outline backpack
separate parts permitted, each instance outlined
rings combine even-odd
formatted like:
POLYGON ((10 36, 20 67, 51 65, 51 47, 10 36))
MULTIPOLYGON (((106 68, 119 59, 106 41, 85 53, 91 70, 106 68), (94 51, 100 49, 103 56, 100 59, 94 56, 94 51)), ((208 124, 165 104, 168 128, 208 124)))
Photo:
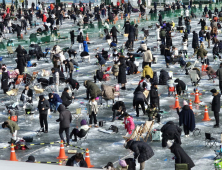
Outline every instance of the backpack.
POLYGON ((113 132, 118 133, 118 127, 117 127, 113 125, 111 125, 108 130, 113 130, 113 132))

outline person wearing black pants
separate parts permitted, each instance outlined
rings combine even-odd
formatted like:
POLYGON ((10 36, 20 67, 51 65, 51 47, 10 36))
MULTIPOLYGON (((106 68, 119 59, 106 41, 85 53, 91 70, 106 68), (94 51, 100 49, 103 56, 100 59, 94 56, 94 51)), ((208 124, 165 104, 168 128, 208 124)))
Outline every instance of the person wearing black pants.
POLYGON ((61 139, 61 141, 62 139, 65 144, 65 140, 63 136, 63 131, 65 131, 67 141, 67 145, 69 145, 70 138, 69 133, 69 127, 67 128, 62 128, 60 127, 59 131, 59 135, 61 139))
POLYGON ((212 105, 211 103, 212 107, 212 111, 214 112, 214 116, 216 121, 216 125, 215 123, 214 128, 219 128, 219 114, 221 106, 220 101, 221 94, 218 93, 216 89, 213 89, 210 91, 213 95, 212 105))
POLYGON ((143 111, 143 114, 145 114, 145 109, 144 102, 148 105, 147 99, 146 98, 142 91, 135 91, 134 93, 133 104, 134 110, 136 107, 136 111, 137 115, 135 116, 139 117, 139 105, 140 105, 143 111))
POLYGON ((47 123, 48 110, 50 107, 49 101, 47 100, 45 100, 44 95, 40 95, 39 98, 38 108, 39 112, 40 125, 42 129, 42 132, 48 133, 48 121, 47 123))

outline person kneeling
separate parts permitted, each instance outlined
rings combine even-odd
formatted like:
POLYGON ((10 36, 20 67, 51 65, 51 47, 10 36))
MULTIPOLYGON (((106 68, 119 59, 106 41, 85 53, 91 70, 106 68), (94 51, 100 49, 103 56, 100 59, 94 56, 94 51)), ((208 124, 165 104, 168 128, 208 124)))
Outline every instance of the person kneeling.
POLYGON ((158 112, 158 108, 157 110, 156 104, 151 104, 151 107, 147 109, 149 120, 150 121, 151 121, 156 118, 157 118, 157 123, 160 123, 160 118, 161 116, 158 112))

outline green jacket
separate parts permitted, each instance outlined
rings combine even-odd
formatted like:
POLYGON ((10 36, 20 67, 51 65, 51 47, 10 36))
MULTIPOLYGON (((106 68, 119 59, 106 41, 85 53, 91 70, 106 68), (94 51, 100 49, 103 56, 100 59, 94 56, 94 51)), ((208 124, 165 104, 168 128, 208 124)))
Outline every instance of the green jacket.
POLYGON ((200 48, 194 53, 198 55, 196 56, 200 56, 203 60, 204 56, 206 56, 208 52, 204 49, 200 48))
POLYGON ((6 122, 8 122, 8 125, 5 125, 10 129, 10 133, 14 133, 16 129, 17 130, 20 130, 20 128, 17 124, 17 123, 11 120, 7 120, 6 122))
POLYGON ((96 84, 89 80, 86 80, 84 83, 84 85, 87 89, 89 92, 91 98, 95 98, 102 94, 102 93, 100 89, 96 84))
POLYGON ((165 30, 161 30, 160 33, 160 38, 165 38, 166 36, 166 31, 165 30))
POLYGON ((158 113, 157 108, 149 108, 146 110, 148 114, 148 118, 149 117, 157 116, 158 113))

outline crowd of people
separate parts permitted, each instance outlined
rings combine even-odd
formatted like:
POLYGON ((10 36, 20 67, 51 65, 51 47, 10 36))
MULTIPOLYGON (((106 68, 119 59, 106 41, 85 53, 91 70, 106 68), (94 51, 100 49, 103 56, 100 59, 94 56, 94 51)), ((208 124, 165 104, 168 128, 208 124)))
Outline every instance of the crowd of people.
MULTIPOLYGON (((127 76, 141 74, 141 79, 133 93, 132 105, 136 113, 136 117, 141 117, 141 110, 144 116, 147 113, 149 121, 156 121, 161 128, 162 136, 162 147, 168 147, 175 156, 175 164, 188 164, 188 170, 195 166, 192 160, 183 149, 181 139, 182 130, 180 126, 183 126, 185 137, 189 137, 190 132, 194 132, 196 125, 195 118, 193 110, 189 107, 188 103, 184 99, 182 109, 176 108, 179 120, 179 126, 176 125, 173 121, 169 121, 162 126, 161 119, 161 95, 158 91, 158 86, 166 85, 168 92, 168 96, 176 94, 180 96, 186 93, 187 89, 187 83, 179 78, 174 80, 171 70, 175 63, 179 63, 181 68, 185 70, 184 76, 190 76, 194 89, 198 89, 201 78, 200 68, 195 65, 199 62, 202 63, 202 67, 206 67, 206 73, 209 77, 209 80, 219 79, 219 88, 222 93, 222 63, 216 72, 210 65, 209 59, 215 60, 221 58, 219 54, 222 50, 222 41, 218 40, 218 31, 221 27, 219 22, 219 17, 222 17, 222 12, 215 7, 214 12, 206 6, 203 11, 203 17, 200 17, 200 30, 192 28, 191 20, 196 17, 195 13, 196 5, 193 6, 191 0, 189 5, 181 4, 179 1, 171 5, 165 4, 164 10, 172 12, 178 9, 184 8, 184 15, 178 17, 178 24, 176 28, 175 20, 168 22, 164 21, 161 11, 158 14, 157 5, 154 1, 154 8, 149 9, 149 13, 159 17, 155 28, 157 47, 147 47, 147 40, 149 43, 149 33, 148 26, 142 30, 144 39, 140 43, 137 51, 134 44, 139 38, 139 23, 130 22, 130 17, 132 12, 140 11, 142 16, 146 16, 146 2, 138 0, 139 9, 133 7, 130 2, 127 3, 123 0, 114 5, 113 1, 110 5, 101 4, 93 7, 91 2, 84 4, 80 1, 78 5, 73 4, 69 10, 66 4, 61 3, 58 5, 50 4, 49 8, 43 2, 38 4, 32 3, 31 8, 27 8, 29 1, 22 1, 22 7, 16 5, 16 10, 13 3, 10 8, 3 4, 2 22, 0 22, 0 27, 2 35, 16 33, 18 38, 22 38, 22 30, 25 34, 29 33, 27 21, 32 29, 34 15, 41 20, 45 29, 37 28, 36 35, 30 36, 30 41, 37 42, 36 38, 37 34, 52 35, 58 36, 58 30, 62 29, 61 25, 67 20, 74 20, 74 25, 79 27, 78 31, 70 30, 71 47, 66 49, 62 49, 60 44, 54 45, 50 51, 51 66, 51 70, 45 70, 44 75, 51 75, 50 79, 40 78, 36 79, 43 89, 49 85, 55 85, 55 92, 44 95, 39 95, 37 108, 39 113, 40 131, 46 133, 50 132, 47 117, 50 112, 59 112, 59 118, 55 121, 59 122, 59 135, 68 148, 71 140, 75 142, 80 138, 85 137, 91 127, 99 128, 97 118, 99 115, 99 105, 102 105, 102 98, 106 101, 112 100, 112 122, 116 121, 117 115, 119 120, 123 120, 127 134, 126 136, 130 136, 134 131, 136 127, 134 121, 134 117, 127 112, 127 107, 123 101, 115 101, 116 92, 123 91, 128 91, 126 86, 127 82, 127 76), (89 121, 83 119, 79 122, 81 126, 80 128, 75 127, 70 133, 72 118, 71 112, 69 108, 77 96, 73 91, 79 89, 80 83, 76 80, 74 71, 78 72, 80 66, 76 59, 79 52, 82 61, 89 60, 90 65, 90 42, 86 41, 82 27, 94 28, 94 22, 98 22, 98 28, 104 28, 104 38, 107 42, 112 50, 112 55, 104 49, 100 52, 97 48, 95 57, 98 61, 97 63, 99 67, 92 79, 85 80, 82 85, 86 88, 87 112, 89 116, 89 121), (121 28, 114 25, 115 18, 123 16, 124 22, 123 26, 124 34, 128 39, 125 44, 118 49, 118 39, 121 28), (157 59, 153 54, 156 48, 160 50, 157 52, 164 56, 165 60, 166 68, 161 68, 159 78, 157 72, 152 67, 152 63, 158 63, 157 59), (110 85, 102 84, 100 89, 97 81, 109 81, 110 71, 118 85, 114 87, 110 85), (172 34, 176 29, 182 33, 181 43, 176 45, 172 34), (193 52, 188 51, 188 38, 192 37, 193 52), (63 83, 69 84, 70 88, 65 87, 60 96, 59 88, 63 83), (104 67, 108 60, 113 64, 106 71, 104 67), (135 57, 142 58, 142 71, 135 57), (11 17, 16 17, 22 24, 15 24, 11 17), (207 55, 212 47, 213 58, 208 59, 207 55), (189 57, 193 59, 196 55, 196 61, 192 63, 188 61, 189 57), (70 48, 78 41, 78 49, 70 48), (66 141, 63 135, 64 130, 66 135, 66 141), (205 40, 208 46, 205 50, 205 40), (181 46, 181 50, 178 50, 177 46, 181 46), (210 25, 206 25, 210 19, 210 25), (66 58, 66 52, 70 55, 66 58), (127 51, 126 56, 124 51, 127 51)), ((4 63, 1 65, 2 75, 1 84, 4 94, 7 94, 17 86, 22 81, 26 82, 20 98, 23 107, 26 113, 30 113, 33 108, 29 108, 28 105, 33 106, 34 96, 34 92, 42 90, 34 86, 32 82, 33 76, 29 75, 25 70, 30 64, 31 60, 30 55, 26 49, 19 44, 15 51, 17 54, 16 62, 17 66, 11 74, 4 63), (13 88, 9 87, 13 84, 13 88)), ((125 149, 130 149, 134 154, 134 159, 119 160, 119 165, 115 168, 111 161, 104 167, 108 170, 130 170, 134 168, 137 160, 140 165, 140 170, 145 170, 145 162, 151 158, 155 153, 149 144, 143 141, 127 140, 124 145, 125 149)), ((219 128, 219 114, 221 106, 220 101, 221 94, 214 88, 210 90, 213 96, 211 104, 214 114, 216 123, 213 128, 219 128)), ((10 143, 16 143, 17 139, 17 132, 21 129, 14 119, 4 120, 1 128, 8 128, 12 136, 10 143)), ((68 160, 66 166, 83 167, 88 167, 81 153, 77 153, 68 160)), ((38 64, 39 59, 44 57, 45 53, 44 54, 36 43, 35 43, 37 62, 30 65, 34 67, 38 64)), ((15 114, 15 108, 9 108, 8 112, 12 118, 15 114)), ((27 162, 35 162, 35 158, 31 155, 27 162)), ((200 3, 198 8, 202 10, 202 4, 200 3)))

